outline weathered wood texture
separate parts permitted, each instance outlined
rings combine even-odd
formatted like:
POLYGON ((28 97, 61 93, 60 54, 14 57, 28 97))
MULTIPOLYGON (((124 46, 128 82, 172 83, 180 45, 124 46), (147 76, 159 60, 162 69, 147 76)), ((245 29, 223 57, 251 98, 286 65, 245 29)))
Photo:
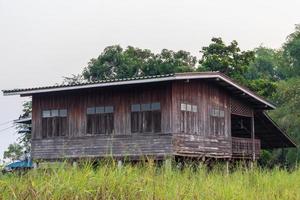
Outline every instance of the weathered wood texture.
POLYGON ((201 80, 191 80, 189 81, 180 81, 153 83, 150 84, 112 87, 92 89, 88 89, 70 92, 69 91, 34 95, 33 100, 32 127, 32 156, 36 159, 47 159, 92 157, 115 156, 143 156, 152 155, 158 157, 172 155, 199 156, 228 158, 232 155, 231 126, 231 113, 230 96, 228 92, 212 82, 201 80), (160 102, 161 122, 161 131, 157 133, 153 132, 147 134, 138 132, 132 133, 131 124, 131 104, 153 103, 154 102, 160 102), (87 107, 112 106, 114 107, 113 117, 114 121, 112 134, 103 134, 95 135, 87 134, 87 107), (42 111, 52 109, 67 109, 68 113, 67 118, 67 130, 64 137, 58 137, 42 138, 44 130, 42 124, 42 111), (183 103, 193 108, 192 111, 182 111, 181 105, 183 103))
POLYGON ((32 129, 33 127, 32 154, 33 158, 38 159, 49 159, 81 157, 100 157, 110 155, 117 156, 124 155, 133 156, 150 155, 161 156, 170 155, 172 147, 171 142, 171 83, 162 83, 158 84, 154 84, 131 87, 108 88, 88 90, 82 90, 78 92, 67 92, 55 93, 44 95, 34 95, 33 100, 32 129), (161 132, 144 134, 138 133, 131 134, 131 122, 130 118, 131 112, 131 104, 147 103, 160 102, 161 106, 161 132), (114 129, 112 135, 93 135, 87 134, 87 108, 97 106, 114 106, 114 129), (68 129, 64 137, 42 138, 44 130, 42 124, 42 111, 51 109, 68 109, 67 124, 68 129))
POLYGON ((190 134, 174 134, 173 137, 173 148, 174 154, 184 156, 208 157, 223 158, 230 158, 231 156, 231 140, 226 137, 220 137, 222 136, 217 137, 211 136, 205 136, 190 134))
POLYGON ((173 83, 172 91, 173 127, 173 133, 178 133, 173 135, 174 147, 174 154, 182 154, 199 156, 230 157, 231 153, 231 124, 230 117, 231 113, 230 108, 230 97, 228 93, 212 83, 201 80, 191 80, 187 81, 178 81, 173 83), (183 114, 180 107, 181 103, 187 103, 198 106, 198 109, 196 113, 187 113, 183 114), (211 111, 214 109, 218 109, 224 111, 224 117, 222 118, 216 119, 211 116, 211 111), (216 126, 218 122, 217 120, 222 120, 219 124, 222 124, 220 126, 216 126))
POLYGON ((88 135, 86 133, 87 116, 86 112, 88 107, 101 106, 114 106, 114 126, 113 135, 131 135, 131 123, 130 119, 131 111, 131 104, 157 102, 161 102, 161 120, 163 121, 161 129, 161 133, 171 133, 171 83, 161 83, 159 84, 153 84, 141 86, 111 88, 107 88, 88 90, 82 90, 78 92, 63 92, 44 95, 34 95, 33 98, 32 128, 33 134, 33 139, 38 139, 42 138, 43 129, 42 126, 42 110, 53 109, 68 109, 68 130, 65 137, 75 137, 88 135))
POLYGON ((78 137, 66 138, 38 139, 32 140, 32 155, 34 159, 53 159, 76 158, 96 158, 108 156, 121 157, 135 157, 137 158, 145 156, 152 156, 164 158, 163 157, 172 154, 171 134, 156 134, 154 135, 124 135, 110 136, 102 135, 78 137))
POLYGON ((231 113, 235 115, 243 116, 248 117, 252 117, 253 113, 253 109, 248 105, 240 100, 239 100, 235 98, 231 98, 230 104, 231 108, 231 113))
MULTIPOLYGON (((236 158, 240 158, 251 159, 253 156, 253 140, 250 138, 242 138, 232 137, 232 157, 236 158)), ((260 154, 261 146, 259 138, 254 140, 255 155, 256 159, 258 159, 260 154)))

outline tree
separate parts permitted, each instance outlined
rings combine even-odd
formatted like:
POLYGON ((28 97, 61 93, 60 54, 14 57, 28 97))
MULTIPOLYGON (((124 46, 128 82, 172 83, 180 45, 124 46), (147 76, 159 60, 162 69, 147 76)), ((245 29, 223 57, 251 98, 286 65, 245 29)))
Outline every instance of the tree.
POLYGON ((237 41, 233 40, 230 45, 226 45, 221 38, 212 38, 212 43, 208 46, 201 49, 202 57, 199 61, 200 65, 198 69, 200 71, 218 71, 223 73, 240 82, 245 84, 246 82, 244 75, 248 70, 249 64, 254 58, 254 51, 241 51, 238 45, 237 41))
POLYGON ((146 49, 141 49, 130 46, 128 46, 125 50, 118 45, 114 45, 105 48, 103 52, 101 53, 97 59, 94 58, 90 60, 87 67, 84 68, 83 75, 84 79, 89 80, 99 80, 115 78, 119 79, 140 76, 156 75, 173 73, 178 72, 194 71, 197 59, 188 52, 184 51, 180 51, 176 52, 170 50, 164 49, 158 54, 153 54, 150 50, 146 49))
POLYGON ((153 75, 168 74, 180 72, 188 72, 195 71, 195 66, 197 62, 197 59, 188 52, 181 50, 177 52, 171 50, 165 49, 163 49, 160 54, 157 54, 146 62, 144 66, 142 66, 141 71, 142 71, 142 75, 146 76, 149 75, 153 75))
POLYGON ((23 154, 24 150, 22 146, 20 144, 14 143, 12 145, 11 143, 6 151, 4 151, 4 159, 9 159, 13 161, 20 159, 20 158, 23 154))
POLYGON ((284 62, 282 56, 282 51, 268 48, 261 46, 254 50, 254 59, 250 62, 248 70, 245 74, 247 81, 247 86, 252 90, 257 92, 258 94, 267 98, 270 98, 276 90, 277 85, 276 82, 285 78, 285 76, 281 70, 284 66, 284 62))
MULTIPOLYGON (((277 121, 281 128, 282 127, 299 145, 300 141, 300 134, 299 136, 300 128, 300 77, 296 77, 288 80, 279 82, 277 90, 272 97, 274 102, 278 105, 277 109, 271 112, 270 113, 272 118, 277 121)), ((289 149, 283 151, 284 156, 286 164, 290 165, 294 164, 300 160, 300 153, 299 149, 289 149)), ((280 155, 277 150, 274 154, 280 155)), ((278 156, 274 158, 276 160, 278 156)))
MULTIPOLYGON (((17 129, 19 136, 18 141, 22 148, 28 152, 30 152, 30 148, 31 132, 31 124, 19 124, 17 125, 17 129)), ((20 115, 19 119, 22 119, 31 117, 32 107, 32 102, 30 101, 28 101, 24 103, 23 104, 22 114, 20 115)))
POLYGON ((286 41, 283 46, 284 55, 289 65, 286 66, 286 73, 291 77, 300 75, 300 24, 297 24, 295 27, 295 31, 288 36, 286 41))
POLYGON ((268 99, 270 99, 272 95, 276 92, 277 86, 276 81, 273 81, 269 79, 265 78, 259 78, 257 79, 252 79, 254 80, 248 79, 247 81, 247 85, 251 90, 256 92, 259 95, 264 97, 268 99))
MULTIPOLYGON (((9 158, 12 160, 20 159, 19 158, 25 151, 30 152, 31 129, 31 125, 29 124, 17 124, 16 128, 19 135, 17 142, 19 143, 16 143, 10 144, 8 148, 4 153, 4 158, 9 158)), ((23 106, 22 113, 19 118, 20 119, 31 117, 32 106, 32 102, 30 101, 23 103, 23 106)))
POLYGON ((249 69, 247 73, 246 74, 247 79, 255 80, 256 79, 268 79, 272 81, 277 81, 285 78, 285 77, 281 70, 285 65, 283 57, 282 52, 281 50, 272 49, 261 46, 255 49, 254 50, 254 58, 252 62, 250 62, 249 69))

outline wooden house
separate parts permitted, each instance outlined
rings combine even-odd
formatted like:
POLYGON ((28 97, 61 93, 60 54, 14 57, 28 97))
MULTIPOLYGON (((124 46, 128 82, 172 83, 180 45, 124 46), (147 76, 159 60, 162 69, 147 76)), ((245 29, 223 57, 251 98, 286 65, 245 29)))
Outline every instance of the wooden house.
POLYGON ((204 158, 210 157, 225 159, 258 159, 261 149, 296 147, 295 143, 275 124, 265 112, 267 110, 275 109, 274 105, 222 74, 217 72, 202 72, 200 73, 180 73, 174 74, 98 81, 85 83, 21 89, 3 90, 4 95, 32 96, 32 137, 31 141, 32 155, 33 159, 52 160, 70 158, 74 159, 83 158, 100 158, 108 156, 119 158, 127 157, 131 159, 138 159, 144 156, 151 156, 157 159, 162 159, 168 156, 178 156, 204 158))

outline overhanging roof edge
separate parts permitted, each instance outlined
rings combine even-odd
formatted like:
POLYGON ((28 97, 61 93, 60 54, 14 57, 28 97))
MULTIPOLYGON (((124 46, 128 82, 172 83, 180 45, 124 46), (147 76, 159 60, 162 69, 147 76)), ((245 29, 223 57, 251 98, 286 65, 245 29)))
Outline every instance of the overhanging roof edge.
POLYGON ((14 95, 29 96, 34 94, 50 92, 64 91, 71 90, 84 89, 102 87, 124 85, 139 84, 144 83, 159 82, 175 80, 192 79, 203 79, 216 78, 221 80, 231 85, 253 98, 271 108, 273 109, 277 108, 274 105, 260 97, 254 93, 240 85, 236 83, 228 77, 221 73, 217 72, 202 72, 198 73, 179 73, 159 76, 155 76, 148 78, 138 78, 130 80, 111 81, 95 83, 90 83, 74 85, 65 85, 40 88, 33 88, 21 90, 20 91, 16 90, 2 90, 4 96, 14 95))
POLYGON ((266 112, 262 112, 263 115, 276 127, 279 131, 283 135, 295 146, 293 147, 298 147, 298 146, 294 141, 285 131, 281 129, 278 125, 266 112))

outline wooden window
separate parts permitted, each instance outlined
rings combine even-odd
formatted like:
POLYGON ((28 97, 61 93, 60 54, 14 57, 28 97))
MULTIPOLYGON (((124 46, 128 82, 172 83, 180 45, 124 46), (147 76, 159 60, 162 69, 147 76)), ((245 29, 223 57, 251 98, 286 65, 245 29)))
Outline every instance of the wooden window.
POLYGON ((48 138, 62 136, 66 136, 67 132, 67 109, 54 109, 52 110, 46 110, 42 111, 42 138, 48 138))
POLYGON ((113 116, 114 111, 114 107, 112 106, 101 106, 99 107, 88 107, 87 110, 87 126, 86 130, 87 134, 112 134, 114 130, 114 114, 113 116))
POLYGON ((196 112, 195 113, 197 112, 197 107, 198 106, 194 105, 192 107, 192 112, 196 112))
POLYGON ((188 104, 187 103, 186 111, 191 112, 192 110, 192 105, 188 104))
POLYGON ((104 113, 104 111, 105 107, 101 106, 103 107, 96 107, 95 109, 95 113, 93 113, 93 114, 97 113, 95 114, 100 114, 104 113))
POLYGON ((50 117, 51 117, 51 110, 45 110, 42 112, 42 116, 43 118, 50 117))
POLYGON ((193 105, 188 103, 181 103, 180 106, 181 113, 180 118, 180 131, 186 133, 193 133, 198 132, 198 109, 197 105, 193 105))
POLYGON ((181 111, 186 111, 187 109, 187 105, 183 103, 181 105, 181 111))
POLYGON ((159 110, 154 110, 153 112, 152 110, 153 124, 153 132, 157 133, 161 132, 161 111, 159 110))
POLYGON ((211 134, 214 135, 225 135, 225 114, 224 110, 221 110, 216 108, 212 108, 211 111, 210 116, 210 120, 211 134))
POLYGON ((139 133, 137 132, 144 133, 156 133, 161 132, 161 107, 159 102, 153 102, 155 103, 137 104, 132 104, 131 107, 131 132, 134 133, 139 133))

